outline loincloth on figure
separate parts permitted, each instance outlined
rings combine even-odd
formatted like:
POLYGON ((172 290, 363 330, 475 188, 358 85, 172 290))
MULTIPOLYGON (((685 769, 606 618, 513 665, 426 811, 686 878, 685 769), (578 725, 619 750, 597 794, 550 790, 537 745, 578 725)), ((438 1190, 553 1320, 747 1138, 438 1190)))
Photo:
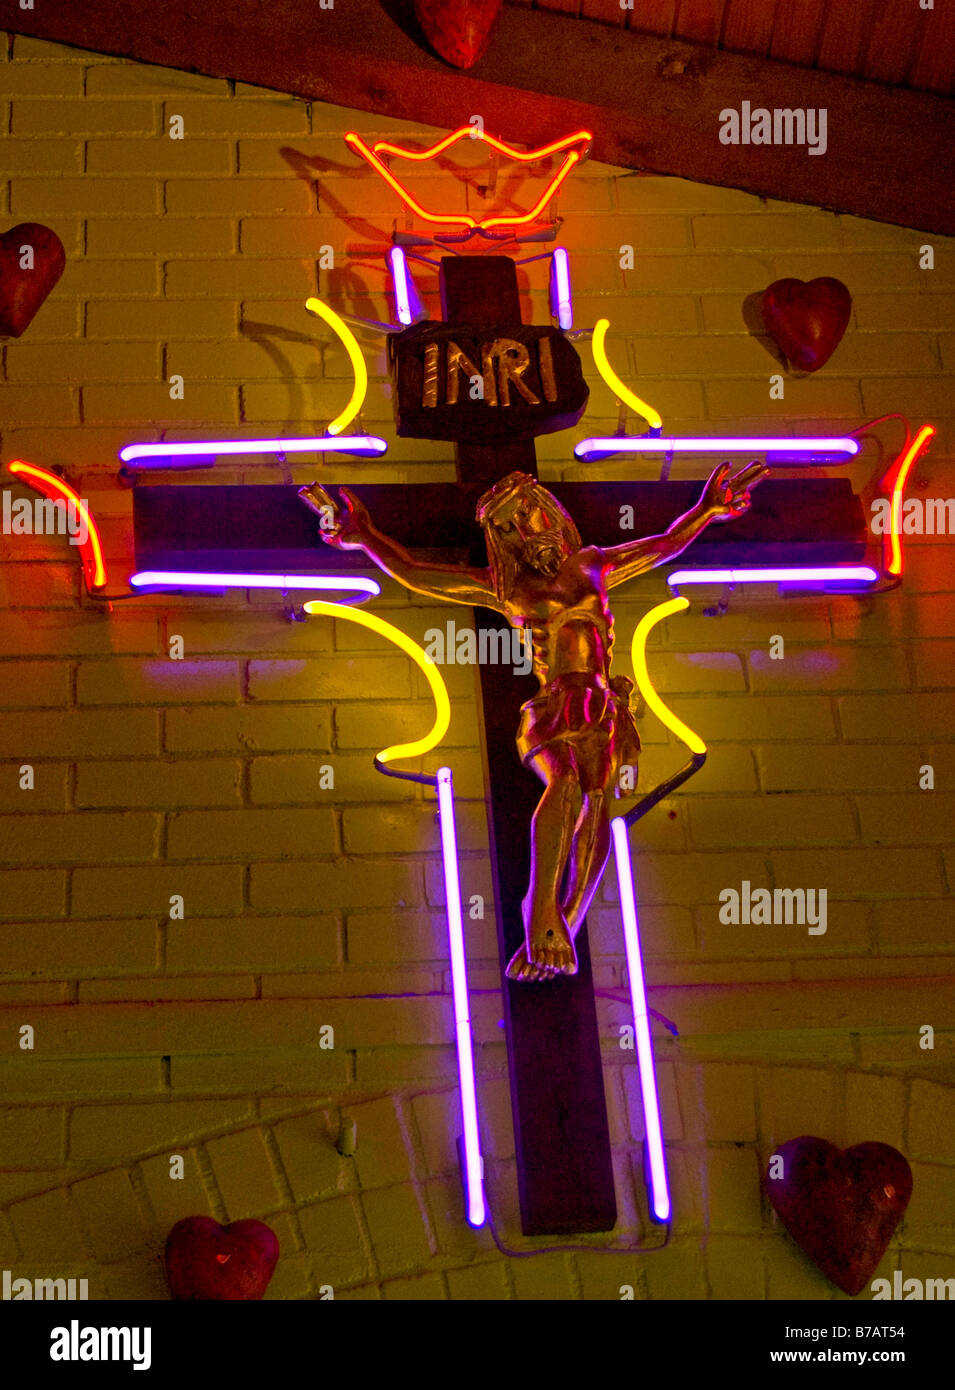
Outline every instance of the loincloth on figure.
POLYGON ((616 676, 606 685, 587 673, 570 673, 553 678, 546 691, 523 704, 516 742, 522 761, 525 765, 543 748, 561 742, 578 743, 596 741, 612 750, 611 771, 614 776, 621 766, 636 765, 641 745, 630 707, 630 694, 634 683, 626 676, 616 676))

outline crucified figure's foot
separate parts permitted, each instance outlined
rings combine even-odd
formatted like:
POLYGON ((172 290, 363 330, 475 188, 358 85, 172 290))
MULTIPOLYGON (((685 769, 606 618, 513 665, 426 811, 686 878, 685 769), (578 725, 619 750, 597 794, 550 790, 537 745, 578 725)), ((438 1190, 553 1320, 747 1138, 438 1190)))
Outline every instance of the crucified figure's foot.
POLYGON ((549 909, 533 911, 532 904, 525 900, 523 911, 525 930, 525 957, 528 964, 546 972, 571 975, 577 973, 577 958, 568 924, 556 905, 549 909))
POLYGON ((526 943, 522 944, 511 959, 506 970, 506 977, 524 982, 551 980, 557 977, 560 972, 542 967, 532 963, 528 960, 526 943))

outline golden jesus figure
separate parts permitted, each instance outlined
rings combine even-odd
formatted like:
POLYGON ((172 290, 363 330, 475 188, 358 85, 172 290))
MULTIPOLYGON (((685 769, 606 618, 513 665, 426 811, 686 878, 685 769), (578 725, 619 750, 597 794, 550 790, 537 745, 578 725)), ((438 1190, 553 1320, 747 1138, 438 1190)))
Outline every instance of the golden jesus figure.
POLYGON ((755 462, 734 474, 726 462, 712 472, 697 504, 662 533, 611 547, 583 546, 576 525, 557 499, 531 476, 517 471, 493 486, 479 501, 476 516, 486 535, 488 568, 424 563, 376 528, 366 508, 350 489, 340 486, 338 501, 316 483, 299 491, 303 501, 322 516, 321 538, 336 548, 363 550, 376 566, 415 593, 499 612, 514 626, 530 633, 539 693, 523 705, 516 743, 522 761, 545 785, 531 823, 530 883, 522 905, 525 940, 507 966, 507 976, 520 981, 542 981, 578 971, 574 941, 604 872, 610 849, 610 803, 621 766, 636 766, 640 744, 628 701, 633 682, 610 673, 614 637, 608 590, 679 555, 710 522, 736 519, 750 507, 750 491, 769 471, 755 462))

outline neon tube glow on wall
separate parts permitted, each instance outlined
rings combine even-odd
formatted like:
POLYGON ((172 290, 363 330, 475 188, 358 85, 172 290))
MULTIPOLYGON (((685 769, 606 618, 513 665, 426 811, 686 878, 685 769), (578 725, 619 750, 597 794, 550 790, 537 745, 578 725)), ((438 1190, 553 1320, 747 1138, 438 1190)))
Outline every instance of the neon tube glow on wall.
POLYGON ((57 474, 22 460, 14 460, 7 464, 8 471, 28 485, 52 500, 73 504, 86 529, 87 539, 80 547, 85 579, 88 590, 103 589, 107 583, 107 572, 99 532, 86 504, 69 484, 57 474))

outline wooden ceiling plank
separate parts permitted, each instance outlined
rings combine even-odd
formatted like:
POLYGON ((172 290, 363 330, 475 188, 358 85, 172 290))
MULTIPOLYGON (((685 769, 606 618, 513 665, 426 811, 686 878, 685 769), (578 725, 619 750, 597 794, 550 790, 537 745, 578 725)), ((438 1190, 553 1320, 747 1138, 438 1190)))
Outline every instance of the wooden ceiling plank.
POLYGON ((722 46, 733 52, 755 54, 764 58, 769 54, 776 9, 770 0, 727 0, 726 10, 723 23, 722 46))
POLYGON ((792 63, 810 66, 815 62, 828 5, 826 0, 801 0, 797 5, 787 0, 777 0, 776 15, 769 53, 771 58, 792 63))
POLYGON ((629 28, 637 32, 667 37, 672 36, 673 32, 678 0, 635 0, 635 8, 627 15, 629 28))
POLYGON ((874 15, 863 62, 860 72, 868 79, 904 86, 915 57, 923 28, 918 19, 918 11, 913 12, 912 0, 882 0, 874 15))
POLYGON ((582 128, 593 131, 593 157, 610 164, 743 189, 756 194, 866 216, 927 231, 955 233, 953 148, 949 137, 955 104, 949 99, 709 49, 517 7, 503 9, 495 42, 475 67, 464 73, 448 67, 408 34, 375 0, 352 0, 323 21, 296 0, 232 0, 228 12, 200 9, 190 0, 99 0, 95 6, 76 7, 74 0, 46 0, 38 10, 13 12, 7 24, 15 32, 155 64, 234 79, 317 101, 447 128, 464 124, 478 111, 489 129, 512 141, 545 142, 559 132, 582 128), (820 107, 829 111, 826 155, 810 158, 805 146, 724 145, 719 141, 720 111, 745 99, 758 108, 820 107))
POLYGON ((817 61, 820 68, 833 73, 858 74, 861 70, 862 62, 877 10, 885 0, 842 0, 842 3, 829 4, 821 37, 817 61))
MULTIPOLYGON (((581 17, 602 23, 623 26, 626 22, 629 12, 622 8, 618 0, 582 0, 581 9, 581 17)), ((639 4, 639 0, 634 1, 639 4)))
POLYGON ((947 8, 930 11, 919 11, 918 17, 921 30, 921 42, 910 76, 910 82, 913 87, 948 94, 955 92, 955 11, 950 4, 947 8))
POLYGON ((674 36, 696 43, 715 45, 719 44, 725 0, 679 0, 679 4, 674 31, 674 36))

